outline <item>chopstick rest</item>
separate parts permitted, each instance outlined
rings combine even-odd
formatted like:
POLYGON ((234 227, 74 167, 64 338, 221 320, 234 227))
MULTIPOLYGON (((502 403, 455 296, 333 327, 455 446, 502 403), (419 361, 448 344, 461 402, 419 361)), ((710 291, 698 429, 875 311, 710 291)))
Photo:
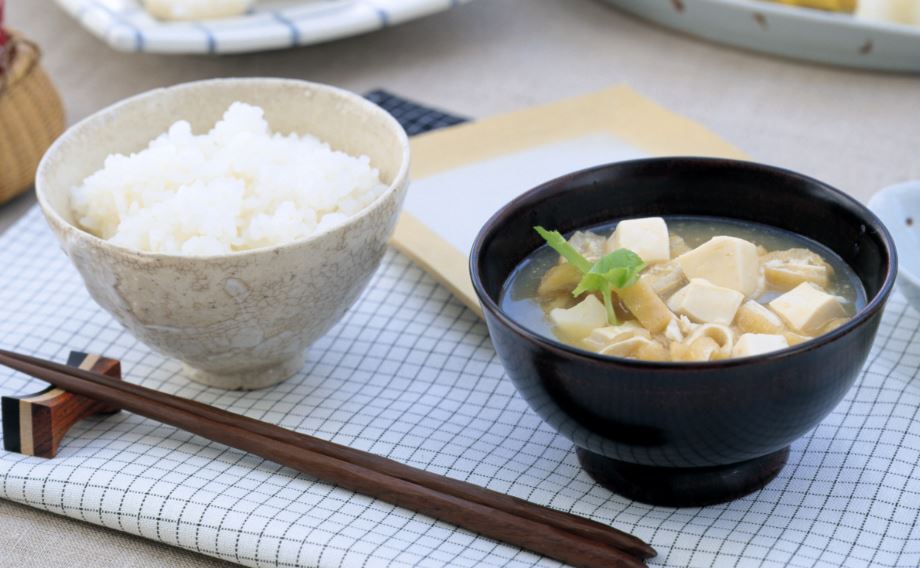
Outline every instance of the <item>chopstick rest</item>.
MULTIPOLYGON (((21 397, 2 396, 2 425, 5 450, 35 457, 52 458, 56 456, 60 443, 73 425, 82 420, 98 414, 113 414, 120 410, 116 407, 51 386, 37 393, 21 397)), ((96 355, 71 351, 67 365, 121 380, 121 366, 120 361, 96 355)))

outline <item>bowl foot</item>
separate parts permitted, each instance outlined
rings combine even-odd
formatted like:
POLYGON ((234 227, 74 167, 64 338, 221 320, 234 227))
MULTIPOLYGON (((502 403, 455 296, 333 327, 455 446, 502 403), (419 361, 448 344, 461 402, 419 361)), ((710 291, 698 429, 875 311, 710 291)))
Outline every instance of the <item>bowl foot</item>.
POLYGON ((269 387, 281 383, 296 374, 303 366, 304 362, 303 355, 299 355, 282 361, 276 364, 265 367, 236 372, 218 372, 202 370, 187 365, 183 366, 185 376, 194 381, 208 386, 231 390, 254 390, 269 387))
POLYGON ((638 465, 609 458, 578 447, 576 451, 580 464, 595 481, 614 492, 628 498, 650 504, 677 507, 689 507, 710 505, 734 500, 762 488, 776 476, 786 463, 789 455, 789 446, 774 453, 747 461, 723 466, 675 468, 638 465))

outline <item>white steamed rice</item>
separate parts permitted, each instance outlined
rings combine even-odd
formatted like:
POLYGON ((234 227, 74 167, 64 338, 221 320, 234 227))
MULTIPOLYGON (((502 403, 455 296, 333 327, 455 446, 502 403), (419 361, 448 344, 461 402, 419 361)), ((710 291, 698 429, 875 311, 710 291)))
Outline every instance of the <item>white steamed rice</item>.
POLYGON ((71 204, 77 220, 84 229, 115 244, 150 252, 185 255, 217 255, 288 243, 333 228, 367 206, 387 190, 366 156, 354 157, 333 149, 311 135, 271 134, 261 108, 236 101, 208 134, 194 135, 187 121, 175 122, 168 131, 152 141, 146 149, 131 155, 110 155, 102 168, 71 189, 71 204))

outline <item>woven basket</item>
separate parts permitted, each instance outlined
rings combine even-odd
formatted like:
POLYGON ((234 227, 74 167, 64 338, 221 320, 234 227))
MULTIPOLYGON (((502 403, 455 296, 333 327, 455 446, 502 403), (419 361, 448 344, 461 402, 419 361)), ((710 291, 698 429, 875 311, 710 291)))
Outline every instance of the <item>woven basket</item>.
POLYGON ((17 34, 11 36, 14 56, 7 73, 0 75, 0 205, 32 187, 36 169, 41 157, 55 139, 63 132, 65 125, 64 110, 58 93, 39 64, 40 52, 36 45, 17 34))

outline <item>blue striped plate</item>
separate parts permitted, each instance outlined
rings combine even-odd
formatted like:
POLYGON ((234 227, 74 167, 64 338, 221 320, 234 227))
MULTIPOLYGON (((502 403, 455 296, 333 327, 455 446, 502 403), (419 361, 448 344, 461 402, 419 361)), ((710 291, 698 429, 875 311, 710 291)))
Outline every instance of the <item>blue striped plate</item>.
POLYGON ((151 17, 143 8, 141 0, 56 0, 58 4, 79 21, 85 28, 117 50, 154 53, 236 53, 285 48, 313 44, 372 31, 449 9, 471 0, 259 0, 250 12, 242 16, 228 19, 188 22, 164 22, 151 17))

